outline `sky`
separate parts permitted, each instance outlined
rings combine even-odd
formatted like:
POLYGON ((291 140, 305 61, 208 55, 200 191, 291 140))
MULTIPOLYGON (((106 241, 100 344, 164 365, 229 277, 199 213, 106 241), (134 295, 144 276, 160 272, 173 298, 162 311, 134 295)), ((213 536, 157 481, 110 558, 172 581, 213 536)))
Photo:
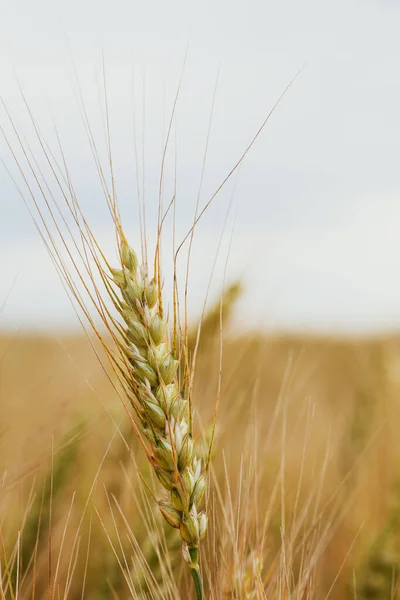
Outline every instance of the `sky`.
MULTIPOLYGON (((250 0, 178 1, 104 1, 3 0, 0 27, 0 95, 6 105, 0 108, 0 122, 19 159, 22 152, 7 117, 6 106, 39 166, 47 169, 21 95, 21 89, 49 148, 59 157, 56 129, 81 203, 103 247, 114 257, 112 233, 79 106, 81 93, 101 157, 107 164, 104 100, 105 76, 116 186, 125 224, 132 246, 140 246, 136 195, 144 193, 150 238, 155 221, 162 153, 179 80, 183 73, 166 159, 163 192, 166 203, 177 190, 176 239, 182 239, 191 224, 197 197, 202 207, 229 173, 290 82, 295 78, 242 164, 219 193, 197 228, 191 260, 189 308, 193 317, 200 314, 210 282, 210 299, 220 292, 222 282, 242 278, 246 291, 237 310, 237 326, 273 329, 360 333, 400 329, 400 64, 400 5, 393 0, 279 1, 250 0)), ((4 166, 0 165, 0 327, 23 330, 79 327, 79 323, 28 211, 4 166)), ((5 139, 0 134, 0 158, 22 188, 26 190, 5 139)), ((164 243, 165 293, 168 298, 172 229, 168 221, 164 243)), ((27 180, 33 179, 25 165, 27 180)))

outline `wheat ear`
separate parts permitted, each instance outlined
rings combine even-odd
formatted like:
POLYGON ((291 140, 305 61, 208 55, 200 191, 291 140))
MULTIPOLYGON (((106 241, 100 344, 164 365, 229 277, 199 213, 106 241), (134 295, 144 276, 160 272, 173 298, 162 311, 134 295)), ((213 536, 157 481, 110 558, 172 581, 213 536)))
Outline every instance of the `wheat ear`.
POLYGON ((169 340, 167 323, 162 314, 159 287, 155 280, 149 280, 145 267, 139 267, 138 258, 123 236, 120 247, 121 269, 111 269, 112 278, 119 291, 116 307, 125 323, 120 341, 121 349, 128 362, 129 367, 123 369, 123 376, 140 424, 140 429, 150 444, 149 460, 160 483, 168 493, 166 497, 158 502, 159 511, 170 525, 180 530, 184 558, 189 565, 195 583, 198 600, 203 599, 203 588, 198 559, 199 542, 206 535, 207 519, 205 511, 198 511, 205 489, 205 479, 201 460, 194 455, 194 443, 189 424, 189 403, 180 393, 178 375, 179 362, 175 357, 169 340))

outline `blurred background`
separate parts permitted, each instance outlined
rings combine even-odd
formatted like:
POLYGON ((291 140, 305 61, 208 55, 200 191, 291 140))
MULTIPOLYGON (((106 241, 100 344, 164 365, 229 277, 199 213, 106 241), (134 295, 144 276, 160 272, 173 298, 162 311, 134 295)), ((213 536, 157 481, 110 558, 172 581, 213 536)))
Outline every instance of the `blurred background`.
MULTIPOLYGON (((240 324, 269 328, 363 333, 397 328, 400 323, 399 245, 399 118, 400 82, 398 75, 400 7, 389 0, 322 2, 224 2, 115 2, 112 8, 105 2, 12 1, 4 3, 1 24, 1 96, 29 142, 34 137, 18 87, 20 83, 45 139, 55 148, 54 121, 57 125, 70 170, 86 213, 106 244, 109 236, 105 209, 78 104, 75 68, 99 148, 105 153, 102 59, 104 53, 117 190, 133 240, 138 238, 136 202, 137 173, 150 215, 156 211, 162 150, 186 51, 187 57, 166 170, 165 199, 172 195, 176 146, 178 232, 185 232, 190 226, 199 189, 214 91, 217 86, 200 201, 203 205, 227 175, 289 82, 303 66, 303 70, 276 109, 271 120, 236 174, 225 187, 198 228, 193 253, 192 314, 198 316, 229 202, 233 204, 215 280, 221 280, 232 230, 228 278, 244 278, 247 291, 240 304, 240 324), (134 159, 134 127, 138 152, 138 170, 134 159)), ((78 325, 20 197, 2 168, 0 241, 3 259, 0 297, 5 303, 0 317, 2 327, 37 329, 78 325)), ((9 150, 1 139, 1 157, 10 165, 9 150)), ((1 126, 9 127, 3 110, 1 126)))
MULTIPOLYGON (((126 232, 133 247, 140 248, 137 200, 144 201, 150 249, 154 243, 163 152, 177 96, 165 160, 162 193, 165 206, 176 197, 175 226, 172 215, 166 220, 163 243, 164 293, 167 307, 172 308, 172 247, 183 239, 192 225, 197 202, 201 210, 223 183, 267 117, 268 122, 239 167, 223 186, 196 227, 189 272, 189 345, 194 350, 197 323, 205 310, 195 383, 197 453, 205 454, 217 395, 222 399, 211 481, 212 520, 201 558, 207 592, 211 599, 294 598, 397 598, 400 563, 399 529, 400 257, 400 74, 400 5, 392 0, 271 1, 98 1, 4 0, 0 24, 0 266, 0 517, 1 549, 0 591, 4 598, 116 598, 189 598, 192 593, 175 536, 153 514, 137 470, 155 485, 113 386, 113 378, 95 338, 85 334, 28 210, 35 208, 28 185, 43 206, 28 160, 49 179, 49 170, 30 115, 56 161, 65 160, 82 209, 110 263, 117 264, 113 232, 85 124, 86 116, 108 179, 106 101, 108 110, 115 184, 126 232), (221 303, 224 320, 222 378, 219 383, 221 303), (28 151, 25 157, 16 130, 28 151)), ((188 245, 184 246, 178 266, 179 281, 184 282, 188 245)), ((46 193, 61 199, 53 181, 46 193)))

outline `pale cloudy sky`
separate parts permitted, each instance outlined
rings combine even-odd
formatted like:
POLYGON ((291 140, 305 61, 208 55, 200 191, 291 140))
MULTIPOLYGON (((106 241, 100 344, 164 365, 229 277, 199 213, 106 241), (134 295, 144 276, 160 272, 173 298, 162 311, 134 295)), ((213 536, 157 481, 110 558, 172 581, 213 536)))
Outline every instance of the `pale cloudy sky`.
MULTIPOLYGON (((152 1, 2 0, 0 27, 0 93, 40 163, 40 155, 18 90, 17 77, 47 141, 56 150, 53 119, 57 125, 79 197, 104 246, 111 249, 111 233, 79 111, 71 55, 74 59, 98 146, 105 151, 101 97, 101 55, 104 51, 118 194, 133 243, 138 244, 133 126, 135 120, 139 152, 140 187, 144 181, 150 223, 156 207, 161 149, 186 49, 188 57, 176 114, 172 148, 167 159, 165 197, 172 196, 175 137, 177 153, 178 234, 183 234, 189 225, 197 197, 214 87, 219 74, 201 202, 206 201, 229 171, 289 81, 305 65, 239 171, 217 199, 198 229, 193 255, 191 287, 193 314, 201 307, 229 201, 234 199, 211 290, 217 291, 223 275, 233 223, 234 229, 226 278, 243 277, 247 290, 239 311, 239 321, 267 327, 359 331, 400 327, 400 4, 392 0, 276 0, 152 1)), ((74 314, 28 214, 5 171, 0 166, 0 307, 0 326, 26 329, 77 324, 74 314)), ((0 157, 15 171, 4 140, 0 137, 0 157)), ((0 123, 13 138, 4 110, 0 108, 0 123)))

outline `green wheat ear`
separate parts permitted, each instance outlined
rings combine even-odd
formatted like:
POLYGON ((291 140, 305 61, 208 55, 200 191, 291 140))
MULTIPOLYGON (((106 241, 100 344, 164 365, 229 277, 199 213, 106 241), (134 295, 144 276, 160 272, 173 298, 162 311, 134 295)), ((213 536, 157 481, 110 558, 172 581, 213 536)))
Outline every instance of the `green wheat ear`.
POLYGON ((149 280, 145 267, 140 268, 136 254, 122 235, 120 250, 121 269, 111 269, 112 280, 117 288, 116 307, 125 324, 118 343, 127 364, 121 369, 126 389, 139 420, 140 432, 147 441, 146 453, 158 479, 165 490, 165 497, 157 501, 159 510, 169 525, 179 530, 182 543, 183 556, 192 571, 198 600, 203 599, 203 588, 198 559, 199 542, 206 536, 207 516, 200 508, 206 485, 202 461, 195 455, 188 400, 184 398, 179 387, 179 362, 176 358, 169 340, 167 322, 162 314, 160 290, 156 280, 149 280))
MULTIPOLYGON (((243 293, 243 284, 238 280, 229 285, 202 318, 201 327, 201 335, 200 344, 201 346, 212 340, 219 335, 221 318, 221 309, 225 326, 230 319, 237 302, 243 293)), ((188 346, 190 352, 195 348, 198 334, 198 328, 197 326, 190 329, 188 336, 188 346)))

